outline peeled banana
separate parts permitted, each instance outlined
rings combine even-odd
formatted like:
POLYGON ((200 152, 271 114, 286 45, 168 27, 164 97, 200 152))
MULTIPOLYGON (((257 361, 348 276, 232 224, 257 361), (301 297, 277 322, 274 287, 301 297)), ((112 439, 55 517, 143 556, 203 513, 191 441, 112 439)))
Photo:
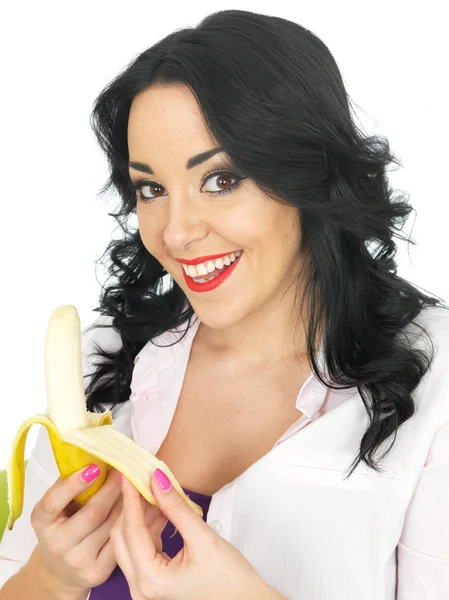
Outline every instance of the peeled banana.
POLYGON ((48 408, 48 414, 38 414, 25 420, 18 429, 12 445, 12 451, 7 470, 9 515, 7 526, 12 531, 15 521, 21 516, 23 508, 25 475, 24 466, 24 453, 27 433, 33 424, 38 423, 46 427, 59 472, 63 480, 84 466, 95 462, 101 469, 100 475, 85 491, 73 499, 83 506, 104 484, 110 465, 120 471, 139 491, 151 505, 158 506, 151 490, 150 479, 154 469, 159 468, 168 476, 174 487, 199 516, 203 517, 202 509, 187 496, 166 464, 115 428, 111 412, 95 413, 87 411, 82 370, 81 333, 79 314, 73 305, 62 305, 55 309, 48 323, 45 341, 45 372, 48 408))

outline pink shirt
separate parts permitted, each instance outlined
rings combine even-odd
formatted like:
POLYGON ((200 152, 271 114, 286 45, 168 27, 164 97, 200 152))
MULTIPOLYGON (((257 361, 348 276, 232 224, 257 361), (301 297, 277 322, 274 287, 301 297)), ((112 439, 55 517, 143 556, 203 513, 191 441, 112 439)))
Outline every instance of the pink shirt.
MULTIPOLYGON (((357 388, 329 392, 312 373, 297 394, 296 406, 303 414, 282 436, 270 451, 238 477, 213 495, 206 520, 216 532, 239 549, 268 583, 290 600, 447 600, 449 596, 449 311, 432 308, 426 310, 416 319, 431 332, 435 347, 435 358, 429 371, 413 394, 417 409, 415 415, 399 428, 393 448, 381 464, 385 472, 378 474, 362 462, 348 480, 343 481, 344 471, 355 457, 359 442, 368 424, 368 417, 357 388)), ((168 331, 146 345, 136 357, 129 400, 112 411, 116 428, 154 454, 158 451, 170 427, 180 393, 193 339, 199 324, 198 320, 183 340, 170 347, 163 347, 180 336, 168 331)), ((11 532, 6 530, 0 546, 0 586, 27 561, 37 541, 28 519, 32 508, 59 475, 45 428, 41 428, 27 468, 24 512, 11 532)), ((83 331, 84 374, 91 372, 90 359, 94 341, 110 349, 120 347, 120 337, 111 329, 83 331)), ((111 323, 111 318, 99 317, 96 322, 111 323)), ((322 348, 317 359, 323 365, 322 348)))

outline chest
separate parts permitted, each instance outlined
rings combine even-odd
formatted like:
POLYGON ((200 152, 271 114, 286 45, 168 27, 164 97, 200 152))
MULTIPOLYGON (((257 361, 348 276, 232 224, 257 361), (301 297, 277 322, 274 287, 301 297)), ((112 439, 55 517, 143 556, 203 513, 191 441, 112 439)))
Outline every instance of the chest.
POLYGON ((254 372, 241 368, 233 369, 221 368, 210 361, 192 355, 189 360, 176 410, 167 435, 157 453, 157 457, 167 463, 182 487, 210 496, 240 475, 254 463, 271 450, 278 440, 303 414, 295 407, 296 397, 310 371, 306 368, 277 367, 268 373, 254 372))

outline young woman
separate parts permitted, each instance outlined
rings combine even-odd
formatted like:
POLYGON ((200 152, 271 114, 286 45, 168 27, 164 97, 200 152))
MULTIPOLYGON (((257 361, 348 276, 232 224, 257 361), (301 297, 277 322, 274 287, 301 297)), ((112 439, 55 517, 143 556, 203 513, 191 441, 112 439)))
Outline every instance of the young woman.
POLYGON ((103 191, 116 190, 122 203, 115 216, 124 233, 107 246, 111 278, 101 295, 97 321, 83 333, 87 406, 92 411, 111 407, 117 428, 166 462, 185 490, 205 511, 201 521, 173 489, 164 493, 151 483, 161 510, 142 504, 131 485, 111 472, 106 484, 84 507, 72 514, 65 506, 86 485, 77 473, 61 482, 46 434, 41 432, 28 464, 25 513, 12 532, 5 532, 0 554, 23 568, 6 582, 2 598, 25 598, 29 588, 35 598, 190 600, 196 599, 383 600, 444 599, 449 588, 448 490, 449 486, 449 314, 445 305, 396 275, 395 238, 412 209, 404 197, 394 197, 386 175, 387 166, 397 162, 385 139, 364 135, 355 124, 338 66, 325 44, 307 29, 283 19, 239 10, 226 10, 208 16, 195 28, 178 30, 142 53, 99 94, 92 115, 93 129, 110 165, 110 177, 103 191), (128 222, 136 214, 138 228, 128 222))

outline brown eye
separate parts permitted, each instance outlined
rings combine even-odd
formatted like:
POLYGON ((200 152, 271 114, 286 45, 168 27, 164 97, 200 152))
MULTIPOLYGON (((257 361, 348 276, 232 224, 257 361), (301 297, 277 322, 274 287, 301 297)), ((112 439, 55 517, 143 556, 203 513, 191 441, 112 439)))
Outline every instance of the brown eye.
POLYGON ((143 183, 137 187, 139 195, 142 200, 151 200, 160 197, 159 193, 161 189, 165 189, 161 185, 154 182, 146 182, 148 183, 143 183), (146 190, 143 193, 142 190, 146 190), (151 194, 150 196, 147 194, 151 194))
MULTIPOLYGON (((207 174, 204 180, 203 185, 210 180, 211 182, 215 179, 218 183, 214 184, 223 187, 224 185, 225 189, 211 190, 206 190, 207 193, 217 196, 229 193, 239 186, 244 177, 237 177, 228 172, 217 171, 212 173, 207 174), (229 185, 229 180, 234 180, 233 184, 229 185)), ((134 184, 139 202, 151 202, 157 198, 164 197, 158 192, 165 189, 161 185, 153 181, 142 181, 134 184)))
POLYGON ((223 193, 234 186, 229 186, 229 180, 236 179, 229 174, 225 173, 221 173, 217 174, 216 173, 211 175, 205 180, 213 182, 219 187, 224 186, 224 190, 221 189, 217 190, 205 190, 211 193, 223 193))

